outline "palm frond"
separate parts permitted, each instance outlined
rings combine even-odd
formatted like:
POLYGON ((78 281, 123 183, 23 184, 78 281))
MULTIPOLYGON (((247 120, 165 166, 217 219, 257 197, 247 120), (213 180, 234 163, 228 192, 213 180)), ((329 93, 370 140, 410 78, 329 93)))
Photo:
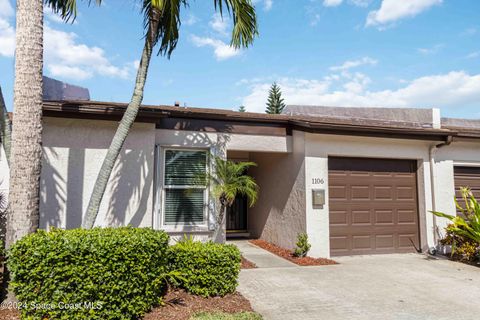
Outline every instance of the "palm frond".
POLYGON ((242 47, 246 48, 253 43, 254 39, 258 34, 258 28, 255 8, 250 0, 214 0, 214 4, 215 10, 219 12, 222 17, 225 11, 225 10, 232 16, 233 26, 231 42, 231 46, 237 49, 242 47))
POLYGON ((187 8, 188 4, 188 0, 142 0, 142 10, 144 17, 145 36, 152 36, 152 46, 159 44, 158 54, 167 56, 168 59, 178 44, 179 35, 179 31, 181 24, 180 15, 182 6, 187 8))
MULTIPOLYGON (((72 24, 75 20, 77 15, 77 0, 45 0, 44 2, 47 6, 51 8, 53 12, 59 15, 66 22, 72 21, 72 24)), ((102 4, 102 0, 88 0, 88 4, 91 5, 93 1, 98 6, 102 4)))
POLYGON ((242 162, 236 163, 232 161, 226 160, 219 157, 214 157, 215 170, 213 174, 209 176, 208 180, 213 186, 212 190, 215 197, 220 199, 224 199, 226 205, 231 206, 238 194, 246 196, 249 202, 250 206, 254 205, 258 198, 258 194, 259 188, 254 179, 246 174, 246 171, 251 167, 257 165, 253 162, 242 162))

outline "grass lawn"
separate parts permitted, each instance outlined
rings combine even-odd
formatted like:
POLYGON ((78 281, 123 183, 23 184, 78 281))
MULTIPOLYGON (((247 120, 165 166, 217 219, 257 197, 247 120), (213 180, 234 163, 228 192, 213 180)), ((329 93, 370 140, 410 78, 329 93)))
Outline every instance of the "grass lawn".
POLYGON ((239 313, 232 314, 224 313, 200 313, 192 317, 191 320, 261 320, 262 318, 259 314, 251 312, 243 312, 239 313))

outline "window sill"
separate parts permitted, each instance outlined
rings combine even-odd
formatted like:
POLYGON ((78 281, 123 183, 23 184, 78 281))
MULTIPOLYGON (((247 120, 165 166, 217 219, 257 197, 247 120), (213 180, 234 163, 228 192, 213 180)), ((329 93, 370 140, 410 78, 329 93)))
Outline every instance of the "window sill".
POLYGON ((204 233, 209 233, 214 231, 210 229, 206 225, 204 226, 161 226, 159 229, 164 231, 168 233, 189 233, 193 232, 204 233))

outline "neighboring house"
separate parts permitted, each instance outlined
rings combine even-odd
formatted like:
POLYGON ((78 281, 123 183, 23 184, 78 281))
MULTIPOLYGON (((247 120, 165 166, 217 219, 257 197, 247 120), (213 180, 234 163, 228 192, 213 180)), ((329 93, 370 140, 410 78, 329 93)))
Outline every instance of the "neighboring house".
MULTIPOLYGON (((425 250, 435 245, 446 222, 431 215, 431 210, 455 213, 454 191, 465 184, 480 192, 480 120, 440 119, 439 109, 340 108, 289 106, 282 115, 243 113, 223 110, 164 106, 143 106, 125 144, 124 149, 116 165, 102 203, 97 223, 101 226, 133 225, 164 229, 175 237, 188 233, 207 240, 212 234, 212 218, 215 205, 207 189, 191 186, 192 170, 210 170, 206 155, 215 154, 236 161, 253 161, 259 165, 248 172, 259 184, 260 194, 257 204, 250 209, 240 196, 228 214, 226 225, 227 234, 242 235, 265 239, 281 246, 293 248, 298 233, 306 232, 312 245, 310 255, 317 257, 372 253, 413 252, 412 243, 425 250)), ((41 183, 41 227, 75 228, 80 226, 97 174, 126 104, 85 101, 45 101, 44 106, 44 158, 41 183)))

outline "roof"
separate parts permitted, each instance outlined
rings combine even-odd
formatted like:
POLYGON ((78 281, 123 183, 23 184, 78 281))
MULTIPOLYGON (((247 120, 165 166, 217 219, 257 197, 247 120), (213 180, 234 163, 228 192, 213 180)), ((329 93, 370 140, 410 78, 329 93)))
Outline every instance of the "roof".
MULTIPOLYGON (((197 108, 162 105, 142 105, 137 118, 138 122, 152 122, 157 123, 165 118, 199 119, 208 121, 215 120, 227 122, 235 122, 248 123, 252 125, 271 125, 282 126, 292 129, 318 133, 375 136, 383 136, 430 140, 445 140, 450 136, 458 136, 463 129, 450 127, 438 129, 421 122, 408 121, 404 120, 379 119, 363 117, 335 116, 330 116, 293 113, 289 114, 272 115, 268 114, 247 112, 240 112, 222 109, 197 108)), ((127 106, 127 103, 117 103, 93 101, 44 101, 44 116, 118 120, 122 116, 127 106)), ((468 138, 480 138, 480 131, 476 133, 469 132, 468 138)))

